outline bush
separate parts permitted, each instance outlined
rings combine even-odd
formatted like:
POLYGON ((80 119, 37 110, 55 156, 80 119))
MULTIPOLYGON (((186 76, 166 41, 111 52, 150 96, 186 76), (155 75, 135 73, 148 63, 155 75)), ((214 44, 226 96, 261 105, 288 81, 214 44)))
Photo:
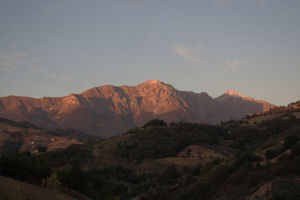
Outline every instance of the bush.
POLYGON ((234 170, 230 167, 226 165, 221 165, 217 167, 212 173, 210 179, 211 181, 216 182, 221 181, 229 176, 233 171, 234 170))
POLYGON ((53 191, 58 192, 61 190, 61 183, 58 179, 57 173, 55 172, 53 172, 50 177, 47 178, 42 180, 43 185, 47 188, 53 191))
POLYGON ((277 156, 281 153, 282 153, 283 150, 280 148, 272 148, 274 149, 267 150, 265 153, 266 158, 269 159, 275 158, 277 156))
POLYGON ((143 128, 151 127, 156 126, 163 126, 163 127, 167 126, 167 125, 166 121, 165 123, 164 120, 154 119, 144 124, 143 128))
POLYGON ((273 149, 269 149, 271 150, 267 150, 265 153, 265 157, 268 159, 271 159, 277 156, 277 155, 273 149))
POLYGON ((294 157, 300 155, 300 143, 298 143, 292 147, 291 152, 291 157, 294 157))
POLYGON ((238 169, 244 164, 246 163, 250 163, 260 161, 262 160, 262 158, 258 156, 251 153, 245 153, 240 156, 238 158, 235 162, 234 165, 235 168, 238 169))
POLYGON ((176 169, 177 168, 173 165, 171 166, 170 166, 163 172, 162 176, 163 180, 170 180, 178 178, 180 176, 176 169))
POLYGON ((24 196, 22 192, 21 192, 19 188, 15 189, 10 193, 8 200, 27 200, 24 196))
POLYGON ((46 146, 38 146, 37 148, 39 153, 44 152, 46 152, 48 147, 46 146))
POLYGON ((283 146, 284 150, 285 150, 292 147, 294 145, 298 142, 299 138, 300 137, 293 135, 289 135, 291 136, 288 136, 285 138, 283 146))

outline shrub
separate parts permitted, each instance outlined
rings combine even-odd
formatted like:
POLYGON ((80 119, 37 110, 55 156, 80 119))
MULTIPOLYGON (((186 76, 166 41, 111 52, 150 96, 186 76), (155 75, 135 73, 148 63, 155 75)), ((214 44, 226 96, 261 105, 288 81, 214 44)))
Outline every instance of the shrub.
POLYGON ((289 135, 291 136, 287 136, 284 141, 283 148, 286 149, 290 148, 291 147, 297 143, 299 139, 299 137, 294 135, 289 135))
POLYGON ((55 172, 53 172, 50 177, 47 178, 42 180, 43 185, 47 188, 53 191, 58 192, 60 191, 61 187, 61 183, 58 179, 57 173, 55 172))
POLYGON ((9 199, 7 200, 26 200, 26 199, 22 193, 20 193, 22 192, 18 190, 14 190, 9 196, 9 199))
POLYGON ((292 147, 291 152, 291 157, 294 157, 300 155, 300 143, 298 143, 292 147))
POLYGON ((154 119, 144 124, 143 128, 145 128, 155 126, 167 126, 167 124, 168 123, 164 122, 164 120, 154 119))
POLYGON ((245 153, 240 156, 238 157, 239 158, 235 161, 234 166, 237 170, 238 169, 244 164, 248 162, 249 163, 255 162, 257 161, 261 161, 262 159, 262 158, 258 156, 251 153, 245 153))
POLYGON ((38 146, 37 148, 39 153, 44 152, 46 152, 48 147, 46 146, 38 146))
POLYGON ((173 165, 171 166, 170 166, 163 172, 162 176, 163 180, 170 180, 178 178, 180 176, 176 169, 177 168, 173 165))
POLYGON ((283 149, 279 148, 272 148, 274 149, 267 150, 265 153, 266 158, 269 159, 275 158, 277 156, 281 153, 282 153, 283 149))
POLYGON ((275 157, 277 156, 275 155, 277 155, 273 149, 269 149, 271 150, 267 150, 265 153, 265 157, 268 159, 271 159, 275 157))

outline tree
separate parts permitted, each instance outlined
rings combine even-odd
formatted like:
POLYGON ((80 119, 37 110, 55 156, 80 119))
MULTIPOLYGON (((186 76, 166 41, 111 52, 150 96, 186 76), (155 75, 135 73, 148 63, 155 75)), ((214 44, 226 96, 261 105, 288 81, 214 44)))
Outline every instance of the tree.
POLYGON ((46 152, 48 147, 46 146, 38 146, 37 148, 39 153, 44 152, 46 152))
POLYGON ((42 180, 44 186, 49 189, 56 192, 59 192, 61 188, 61 182, 59 180, 56 172, 53 172, 50 177, 47 178, 42 180))
POLYGON ((291 136, 287 136, 284 141, 283 148, 286 149, 290 148, 291 147, 297 143, 299 139, 299 137, 294 135, 289 135, 291 136))
POLYGON ((23 195, 19 188, 18 188, 14 190, 13 190, 9 196, 9 199, 7 200, 26 200, 26 199, 23 195))
POLYGON ((167 126, 167 124, 164 120, 154 119, 146 123, 145 124, 143 127, 144 128, 155 126, 167 126))

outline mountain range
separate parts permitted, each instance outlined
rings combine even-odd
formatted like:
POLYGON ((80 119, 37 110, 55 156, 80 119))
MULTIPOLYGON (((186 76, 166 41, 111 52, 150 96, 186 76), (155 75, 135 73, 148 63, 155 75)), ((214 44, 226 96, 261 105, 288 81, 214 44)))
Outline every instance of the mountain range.
POLYGON ((180 121, 205 123, 212 124, 218 124, 225 121, 241 119, 248 114, 267 111, 277 106, 264 101, 244 96, 236 92, 228 91, 216 98, 213 98, 204 92, 198 93, 177 90, 171 85, 155 80, 149 80, 135 86, 116 86, 106 85, 93 88, 79 94, 72 94, 62 97, 49 97, 37 98, 14 96, 0 97, 0 117, 2 117, 17 121, 29 121, 39 126, 50 127, 73 128, 91 134, 106 137, 117 135, 131 128, 142 125, 146 122, 154 118, 163 119, 168 122, 176 122, 180 121))

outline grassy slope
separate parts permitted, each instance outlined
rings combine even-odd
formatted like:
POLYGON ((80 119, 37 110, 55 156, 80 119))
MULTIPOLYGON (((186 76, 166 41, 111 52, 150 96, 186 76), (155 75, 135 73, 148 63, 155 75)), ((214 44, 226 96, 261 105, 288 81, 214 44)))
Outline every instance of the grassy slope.
POLYGON ((0 177, 0 192, 1 200, 10 200, 17 199, 23 197, 23 199, 30 200, 73 200, 77 199, 70 196, 66 194, 53 192, 44 188, 33 185, 16 180, 9 178, 1 176, 0 177))

